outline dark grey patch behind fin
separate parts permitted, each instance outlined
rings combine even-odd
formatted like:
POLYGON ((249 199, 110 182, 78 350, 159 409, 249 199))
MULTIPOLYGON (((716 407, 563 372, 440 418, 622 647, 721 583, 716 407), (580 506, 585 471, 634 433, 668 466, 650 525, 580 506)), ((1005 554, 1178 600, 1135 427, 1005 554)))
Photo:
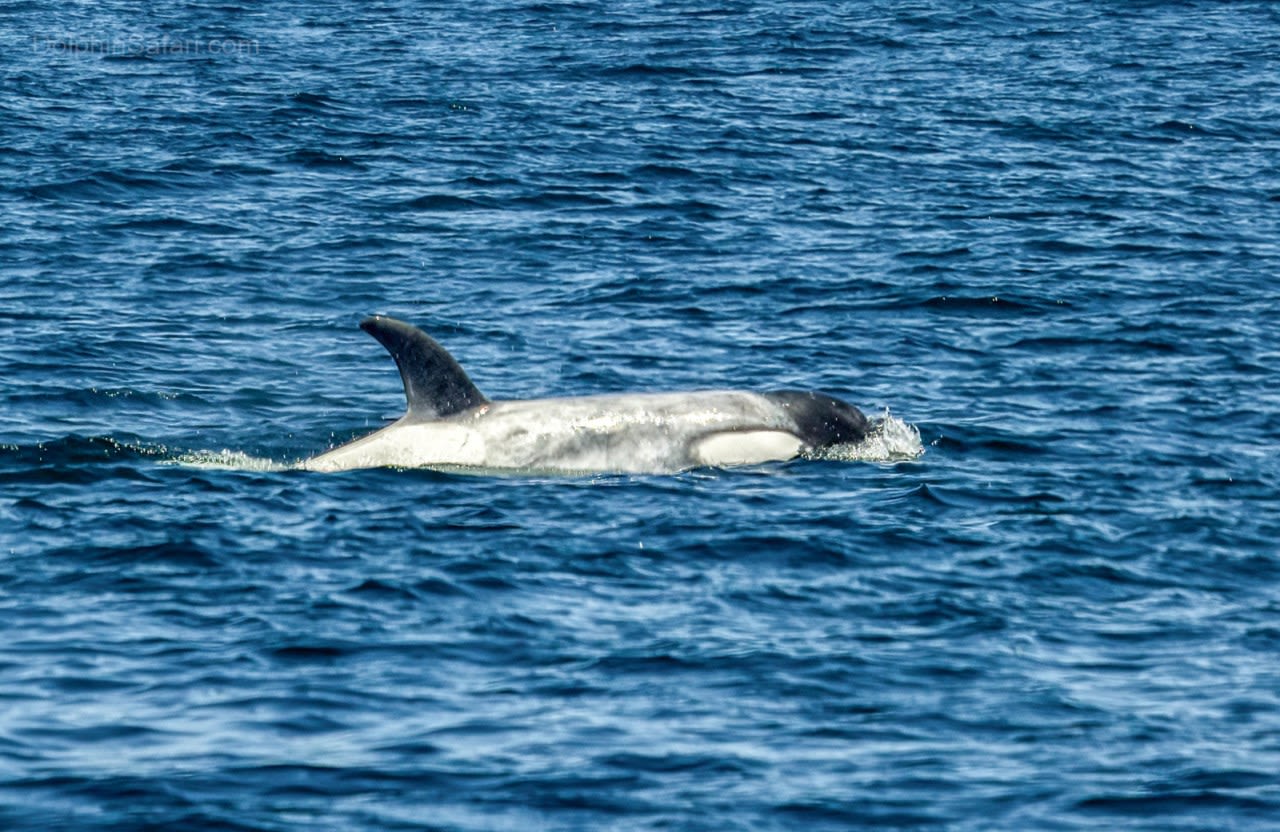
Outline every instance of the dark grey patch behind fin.
POLYGON ((819 449, 837 445, 858 443, 873 429, 873 424, 857 407, 825 394, 807 391, 785 390, 762 394, 767 398, 786 409, 796 424, 799 437, 813 449, 819 449))
POLYGON ((420 329, 400 320, 376 315, 361 321, 360 327, 380 342, 388 351, 395 361, 403 381, 410 416, 425 420, 442 418, 477 407, 488 401, 471 381, 463 369, 447 350, 420 329))

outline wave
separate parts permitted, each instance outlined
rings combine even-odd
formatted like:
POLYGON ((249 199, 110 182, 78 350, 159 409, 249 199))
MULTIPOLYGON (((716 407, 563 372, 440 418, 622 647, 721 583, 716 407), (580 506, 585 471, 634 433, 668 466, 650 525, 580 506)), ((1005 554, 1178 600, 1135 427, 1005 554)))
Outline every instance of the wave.
POLYGON ((0 445, 0 462, 11 464, 37 466, 44 468, 107 462, 162 456, 167 452, 162 446, 153 446, 138 442, 118 439, 108 436, 84 436, 73 434, 62 438, 26 445, 8 444, 0 445))
POLYGON ((108 465, 117 472, 121 463, 145 462, 203 468, 265 472, 287 470, 292 465, 238 451, 226 450, 174 450, 164 445, 133 439, 124 439, 108 436, 83 436, 75 434, 52 440, 30 444, 0 444, 0 464, 11 476, 13 471, 39 470, 44 478, 61 479, 79 476, 73 472, 86 472, 95 466, 108 465))

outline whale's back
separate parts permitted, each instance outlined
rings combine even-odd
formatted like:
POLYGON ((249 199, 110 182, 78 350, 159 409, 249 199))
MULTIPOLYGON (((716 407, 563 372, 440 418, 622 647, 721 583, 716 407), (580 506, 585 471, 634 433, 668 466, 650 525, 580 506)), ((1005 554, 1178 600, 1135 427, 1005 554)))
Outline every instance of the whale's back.
POLYGON ((494 402, 448 420, 470 426, 483 438, 486 460, 495 467, 531 470, 633 472, 672 472, 700 465, 735 464, 791 458, 802 444, 787 413, 761 394, 743 391, 696 391, 685 393, 646 393, 494 402), (729 434, 744 434, 731 453, 727 444, 708 441, 729 434), (763 434, 782 434, 792 438, 790 452, 780 456, 778 437, 763 434), (758 434, 760 450, 753 452, 746 434, 758 434), (716 459, 718 447, 727 455, 725 462, 716 459))

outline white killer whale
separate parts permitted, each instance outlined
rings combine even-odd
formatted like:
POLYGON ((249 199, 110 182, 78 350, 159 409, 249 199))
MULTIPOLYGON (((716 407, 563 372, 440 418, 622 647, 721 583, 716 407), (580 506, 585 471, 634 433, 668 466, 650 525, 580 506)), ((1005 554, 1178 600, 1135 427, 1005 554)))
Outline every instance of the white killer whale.
POLYGON ((383 315, 363 319, 359 326, 379 341, 394 358, 403 381, 408 406, 406 414, 391 425, 298 463, 303 470, 326 472, 385 466, 581 474, 598 473, 671 473, 703 466, 753 465, 813 454, 834 446, 856 444, 879 425, 853 406, 821 393, 791 390, 761 393, 733 390, 625 394, 490 402, 474 385, 457 361, 437 342, 413 325, 383 315))

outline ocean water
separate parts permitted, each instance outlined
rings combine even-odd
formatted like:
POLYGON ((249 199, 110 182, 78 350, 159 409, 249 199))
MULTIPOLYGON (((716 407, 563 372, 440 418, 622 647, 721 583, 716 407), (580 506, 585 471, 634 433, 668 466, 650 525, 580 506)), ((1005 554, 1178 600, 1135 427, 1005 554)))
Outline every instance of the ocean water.
POLYGON ((5 829, 408 830, 1280 829, 1280 10, 1267 2, 619 2, 112 2, 6 3, 0 11, 0 827, 5 829), (821 389, 918 431, 922 451, 658 476, 504 477, 377 469, 322 476, 286 466, 397 417, 404 400, 391 360, 355 324, 375 311, 415 321, 446 344, 491 398, 727 387, 821 389))

